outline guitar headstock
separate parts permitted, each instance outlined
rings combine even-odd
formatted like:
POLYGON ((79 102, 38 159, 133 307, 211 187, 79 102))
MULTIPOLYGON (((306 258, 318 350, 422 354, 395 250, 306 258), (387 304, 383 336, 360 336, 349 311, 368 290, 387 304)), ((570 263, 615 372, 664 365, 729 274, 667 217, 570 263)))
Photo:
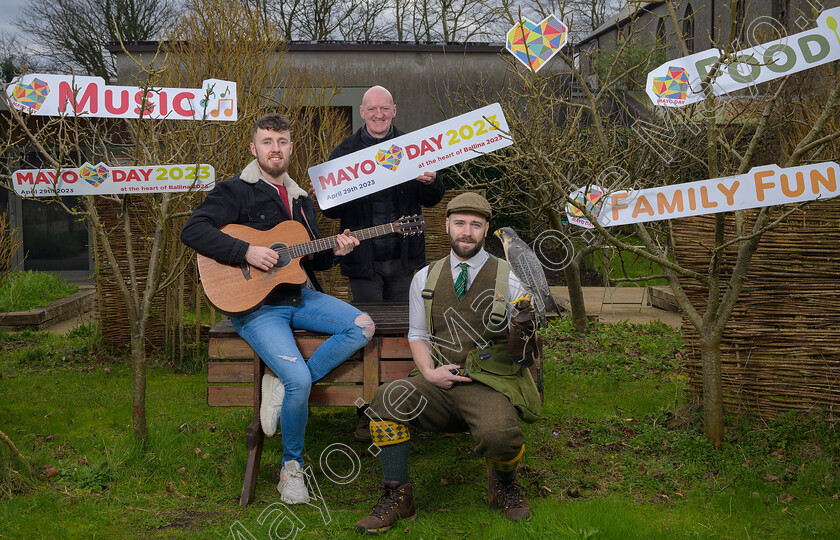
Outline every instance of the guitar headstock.
POLYGON ((426 228, 425 220, 422 214, 417 214, 409 217, 403 217, 393 223, 395 232, 405 235, 421 234, 426 228))

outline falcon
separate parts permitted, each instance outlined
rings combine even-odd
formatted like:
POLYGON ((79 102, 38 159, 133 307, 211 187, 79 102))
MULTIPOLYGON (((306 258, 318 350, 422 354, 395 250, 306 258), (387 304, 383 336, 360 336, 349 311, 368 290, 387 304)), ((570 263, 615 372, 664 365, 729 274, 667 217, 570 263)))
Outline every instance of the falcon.
POLYGON ((543 269, 542 265, 536 255, 514 230, 508 227, 502 227, 493 233, 501 240, 504 250, 506 259, 514 273, 519 279, 526 291, 534 300, 534 306, 540 317, 541 322, 544 322, 546 309, 554 310, 557 314, 562 314, 561 308, 557 305, 550 291, 543 269))

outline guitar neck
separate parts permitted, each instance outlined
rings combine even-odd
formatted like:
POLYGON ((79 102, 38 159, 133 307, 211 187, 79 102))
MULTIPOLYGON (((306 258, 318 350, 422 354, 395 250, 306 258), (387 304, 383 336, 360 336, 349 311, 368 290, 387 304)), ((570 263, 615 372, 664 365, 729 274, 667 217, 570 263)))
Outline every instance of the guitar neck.
MULTIPOLYGON (((289 246, 290 254, 292 258, 302 257, 307 255, 334 248, 338 246, 337 236, 331 236, 289 246)), ((394 223, 390 223, 350 232, 349 235, 356 238, 361 241, 390 233, 396 232, 394 223)))

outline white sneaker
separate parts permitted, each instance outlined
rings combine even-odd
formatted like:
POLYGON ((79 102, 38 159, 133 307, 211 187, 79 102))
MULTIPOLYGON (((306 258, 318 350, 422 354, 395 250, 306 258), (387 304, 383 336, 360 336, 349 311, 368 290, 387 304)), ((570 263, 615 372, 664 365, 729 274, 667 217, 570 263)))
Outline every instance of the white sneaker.
POLYGON ((263 431, 267 437, 272 437, 276 432, 284 396, 285 392, 284 386, 278 378, 270 374, 265 374, 262 379, 261 390, 262 388, 260 414, 261 426, 263 431))
POLYGON ((281 479, 278 484, 277 488, 281 495, 281 500, 288 504, 295 504, 310 503, 310 497, 304 479, 304 474, 298 461, 296 459, 285 462, 281 470, 281 479))

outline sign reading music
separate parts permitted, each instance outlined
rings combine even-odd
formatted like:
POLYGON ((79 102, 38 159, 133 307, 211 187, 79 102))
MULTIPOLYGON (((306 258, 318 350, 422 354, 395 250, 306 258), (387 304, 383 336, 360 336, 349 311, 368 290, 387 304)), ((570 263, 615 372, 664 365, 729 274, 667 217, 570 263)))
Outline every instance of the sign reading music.
POLYGON ((26 197, 74 196, 87 195, 205 191, 211 190, 215 184, 215 169, 208 164, 194 165, 162 165, 119 167, 109 167, 101 163, 94 165, 86 163, 82 167, 62 169, 58 171, 51 169, 37 169, 17 170, 12 175, 13 188, 17 194, 26 197))
POLYGON ((508 126, 500 105, 495 103, 490 105, 359 151, 312 167, 308 171, 320 208, 327 209, 417 178, 423 171, 436 171, 510 145, 514 142, 507 136, 508 126))
POLYGON ((614 226, 757 208, 830 198, 840 194, 840 166, 834 162, 823 162, 788 168, 780 168, 775 165, 755 167, 745 174, 640 190, 618 191, 600 195, 600 210, 596 216, 602 227, 614 226))
POLYGON ((46 116, 77 115, 91 117, 187 120, 206 120, 237 121, 237 88, 235 82, 212 79, 205 80, 200 89, 166 88, 143 89, 136 87, 106 85, 104 79, 97 77, 44 74, 29 74, 18 78, 6 88, 11 106, 28 114, 46 116))

